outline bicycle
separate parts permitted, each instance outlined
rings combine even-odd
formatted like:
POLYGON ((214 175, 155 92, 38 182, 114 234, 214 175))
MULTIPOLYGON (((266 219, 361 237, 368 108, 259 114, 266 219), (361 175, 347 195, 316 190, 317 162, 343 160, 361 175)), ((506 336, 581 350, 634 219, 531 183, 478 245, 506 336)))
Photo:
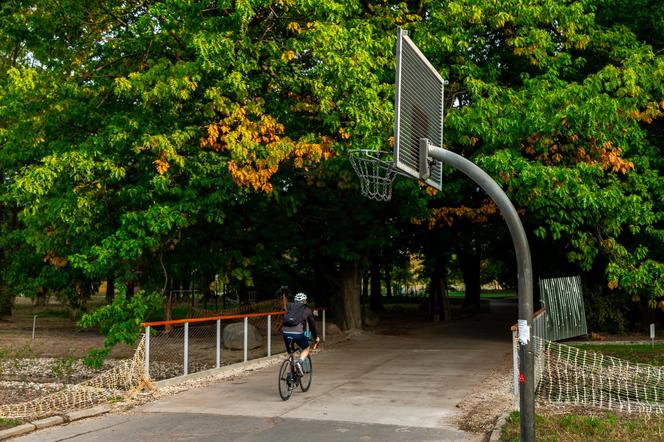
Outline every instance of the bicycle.
MULTIPOLYGON (((279 393, 282 400, 286 401, 291 397, 293 390, 299 386, 304 393, 311 387, 313 369, 310 355, 303 361, 302 366, 304 373, 301 375, 295 367, 295 353, 299 354, 300 350, 297 351, 293 350, 293 338, 288 338, 288 351, 289 355, 287 359, 283 361, 279 370, 278 385, 279 393)), ((311 350, 315 350, 318 344, 316 343, 311 350)))

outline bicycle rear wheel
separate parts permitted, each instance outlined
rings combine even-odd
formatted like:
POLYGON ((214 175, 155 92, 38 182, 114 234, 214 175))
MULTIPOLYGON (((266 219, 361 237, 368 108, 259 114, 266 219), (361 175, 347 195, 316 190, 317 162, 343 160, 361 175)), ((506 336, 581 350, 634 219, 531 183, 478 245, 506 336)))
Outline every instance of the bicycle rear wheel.
POLYGON ((278 386, 280 396, 282 400, 286 401, 291 397, 293 390, 295 386, 295 380, 292 371, 291 372, 290 360, 286 359, 282 364, 279 371, 278 386))
POLYGON ((303 369, 304 373, 300 381, 300 386, 303 392, 306 392, 310 388, 312 380, 312 375, 313 371, 312 362, 310 356, 306 356, 308 357, 303 361, 303 369))

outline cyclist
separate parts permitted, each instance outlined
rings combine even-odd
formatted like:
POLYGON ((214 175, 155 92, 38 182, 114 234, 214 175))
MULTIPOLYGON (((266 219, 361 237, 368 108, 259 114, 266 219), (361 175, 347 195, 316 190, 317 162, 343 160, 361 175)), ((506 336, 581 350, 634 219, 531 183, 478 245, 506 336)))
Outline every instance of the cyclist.
POLYGON ((302 364, 309 354, 309 342, 305 333, 304 323, 308 323, 312 338, 317 344, 320 340, 317 334, 314 317, 311 309, 306 306, 307 299, 307 295, 303 293, 297 293, 294 298, 294 302, 284 302, 287 316, 292 316, 297 318, 296 325, 288 325, 284 324, 282 332, 286 348, 286 350, 290 353, 296 349, 290 347, 293 341, 302 349, 299 358, 295 363, 297 369, 302 376, 303 374, 302 364))

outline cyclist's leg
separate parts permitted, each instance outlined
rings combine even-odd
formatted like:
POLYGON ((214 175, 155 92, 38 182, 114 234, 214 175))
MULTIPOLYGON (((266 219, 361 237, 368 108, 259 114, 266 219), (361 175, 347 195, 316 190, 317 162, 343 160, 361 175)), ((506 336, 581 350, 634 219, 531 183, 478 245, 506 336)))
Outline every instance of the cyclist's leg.
POLYGON ((282 334, 284 341, 286 350, 289 355, 293 353, 295 349, 293 343, 294 342, 293 338, 290 334, 282 333, 282 334))
POLYGON ((300 349, 301 349, 299 357, 299 360, 302 361, 308 356, 310 347, 308 339, 302 334, 300 335, 296 335, 294 339, 300 349))

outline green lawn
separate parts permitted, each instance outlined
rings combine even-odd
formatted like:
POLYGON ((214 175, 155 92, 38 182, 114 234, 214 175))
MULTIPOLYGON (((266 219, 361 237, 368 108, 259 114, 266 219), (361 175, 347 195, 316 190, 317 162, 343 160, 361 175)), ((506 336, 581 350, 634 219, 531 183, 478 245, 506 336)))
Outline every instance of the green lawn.
MULTIPOLYGON (((518 295, 513 291, 487 291, 480 294, 481 299, 497 299, 514 298, 518 295)), ((459 292, 449 291, 449 298, 462 298, 465 296, 463 292, 459 292)))
POLYGON ((0 418, 0 430, 8 429, 19 425, 22 424, 22 421, 15 419, 8 419, 0 418))
MULTIPOLYGON (((661 440, 664 433, 664 417, 658 415, 622 416, 607 412, 603 414, 592 416, 572 414, 545 416, 536 416, 535 425, 536 441, 595 441, 599 442, 618 441, 654 441, 661 440)), ((501 433, 500 441, 519 441, 519 413, 515 411, 509 417, 501 433)))
POLYGON ((587 351, 596 352, 637 363, 641 363, 659 366, 664 366, 664 344, 656 344, 653 346, 650 344, 575 344, 574 346, 587 351))

